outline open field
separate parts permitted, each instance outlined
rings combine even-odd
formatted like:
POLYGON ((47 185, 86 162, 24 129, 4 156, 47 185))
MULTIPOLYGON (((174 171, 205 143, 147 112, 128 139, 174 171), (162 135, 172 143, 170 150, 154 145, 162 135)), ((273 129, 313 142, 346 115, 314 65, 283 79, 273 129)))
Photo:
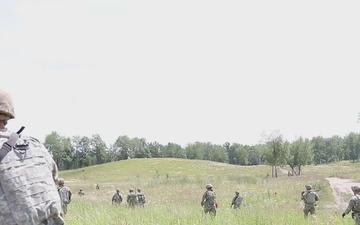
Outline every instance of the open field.
MULTIPOLYGON (((345 162, 326 165, 303 167, 302 176, 288 177, 286 173, 279 173, 279 178, 271 178, 271 166, 264 166, 244 167, 206 161, 175 159, 153 159, 134 159, 100 165, 69 171, 61 171, 60 175, 66 180, 66 185, 70 187, 73 193, 73 202, 68 206, 69 211, 65 218, 68 225, 116 225, 125 224, 138 225, 147 224, 156 225, 189 224, 193 225, 202 224, 237 224, 282 225, 331 224, 338 225, 353 224, 351 217, 340 218, 344 205, 340 205, 334 196, 331 187, 326 179, 331 177, 355 179, 355 183, 360 177, 360 164, 345 162), (146 207, 141 209, 130 210, 124 202, 120 207, 111 206, 111 198, 117 187, 125 199, 129 188, 142 188, 147 200, 146 207), (312 184, 315 189, 319 189, 320 200, 317 207, 317 217, 315 221, 303 218, 300 194, 306 183, 312 184), (212 220, 203 216, 200 202, 207 183, 213 184, 219 206, 216 218, 212 220), (239 190, 244 199, 242 208, 237 211, 230 209, 231 200, 234 195, 235 190, 239 190), (87 195, 79 197, 75 194, 81 187, 87 195), (101 190, 94 189, 98 182, 101 190)), ((351 192, 339 193, 346 202, 351 196, 351 192)))

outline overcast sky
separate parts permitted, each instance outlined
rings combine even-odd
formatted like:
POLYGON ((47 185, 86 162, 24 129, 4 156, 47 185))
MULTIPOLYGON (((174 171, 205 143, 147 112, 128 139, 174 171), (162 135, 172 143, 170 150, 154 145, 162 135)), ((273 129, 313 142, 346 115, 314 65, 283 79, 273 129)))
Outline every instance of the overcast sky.
POLYGON ((63 136, 71 137, 75 135, 90 136, 97 133, 109 144, 114 143, 117 137, 123 135, 144 138, 149 142, 157 141, 163 144, 172 142, 184 145, 198 141, 219 144, 226 142, 254 145, 260 141, 264 132, 268 134, 277 130, 289 141, 301 136, 308 138, 316 136, 330 137, 334 135, 344 136, 351 132, 359 132, 360 126, 356 118, 360 110, 360 29, 359 1, 305 0, 301 1, 277 0, 224 0, 220 1, 206 0, 71 0, 53 1, 1 0, 0 5, 0 87, 12 95, 16 112, 16 119, 9 122, 9 128, 15 130, 22 125, 26 126, 25 134, 34 136, 43 141, 46 135, 54 131, 63 136))

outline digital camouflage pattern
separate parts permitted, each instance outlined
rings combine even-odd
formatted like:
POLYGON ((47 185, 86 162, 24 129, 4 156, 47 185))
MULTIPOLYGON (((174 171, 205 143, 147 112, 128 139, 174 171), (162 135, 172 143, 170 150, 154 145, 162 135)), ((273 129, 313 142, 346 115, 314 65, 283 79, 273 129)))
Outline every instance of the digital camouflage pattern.
POLYGON ((60 178, 58 182, 59 186, 58 188, 58 192, 61 200, 61 216, 65 216, 66 215, 68 210, 67 208, 68 206, 71 202, 72 193, 69 187, 65 186, 64 185, 64 179, 62 178, 60 178))
POLYGON ((141 189, 137 189, 137 198, 139 206, 140 206, 144 207, 146 200, 144 195, 141 191, 141 189))
MULTIPOLYGON (((8 152, 0 163, 0 225, 40 225, 47 221, 51 221, 59 225, 65 223, 59 215, 61 210, 61 205, 59 196, 56 188, 55 181, 57 178, 58 172, 56 164, 47 150, 37 139, 30 137, 22 137, 17 141, 17 145, 9 152, 8 152)), ((12 132, 5 130, 0 131, 0 147, 7 141, 12 132)), ((7 110, 11 113, 11 108, 7 108, 2 105, 1 111, 7 110)))
POLYGON ((307 190, 303 192, 301 196, 301 200, 303 200, 304 204, 303 212, 305 217, 307 217, 310 212, 311 215, 315 215, 316 213, 315 206, 316 206, 315 202, 319 200, 319 196, 318 195, 315 191, 311 190, 311 186, 307 185, 306 184, 306 188, 307 190))
POLYGON ((118 205, 122 203, 123 199, 123 198, 120 193, 119 190, 116 190, 116 193, 113 195, 112 200, 112 204, 114 204, 118 205))
POLYGON ((129 205, 129 207, 133 208, 138 205, 137 197, 132 188, 131 190, 130 188, 129 193, 127 196, 127 202, 129 205))
POLYGON ((360 187, 356 186, 352 186, 351 189, 353 190, 354 194, 354 196, 352 196, 348 204, 348 206, 342 215, 343 217, 352 211, 352 216, 355 221, 355 223, 356 225, 360 225, 360 187))
POLYGON ((214 216, 216 215, 216 196, 214 191, 209 188, 203 195, 202 199, 201 204, 203 207, 205 214, 208 213, 209 213, 214 216))
POLYGON ((231 206, 235 209, 240 208, 240 207, 242 203, 243 198, 237 190, 235 193, 235 195, 232 200, 231 206))

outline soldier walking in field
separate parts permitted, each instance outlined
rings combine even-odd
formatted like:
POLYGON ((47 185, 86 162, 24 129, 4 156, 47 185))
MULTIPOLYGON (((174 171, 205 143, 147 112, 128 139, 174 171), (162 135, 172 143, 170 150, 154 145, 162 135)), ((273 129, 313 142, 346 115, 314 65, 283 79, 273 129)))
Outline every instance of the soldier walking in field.
POLYGON ((233 207, 233 209, 237 209, 240 208, 240 207, 242 203, 243 198, 240 194, 238 190, 237 192, 236 190, 235 195, 232 200, 231 207, 233 207))
POLYGON ((130 208, 133 208, 138 205, 138 202, 136 194, 135 195, 134 190, 135 189, 131 188, 130 187, 129 192, 127 196, 127 202, 130 208))
POLYGON ((316 191, 312 190, 312 186, 310 185, 305 185, 306 191, 303 191, 301 195, 301 200, 305 201, 304 202, 304 207, 303 209, 304 217, 308 217, 309 212, 312 216, 314 216, 316 215, 315 208, 316 204, 315 204, 319 199, 319 197, 316 191))
POLYGON ((137 188, 137 192, 136 194, 139 206, 142 207, 144 207, 146 200, 144 194, 140 188, 137 188))
POLYGON ((205 216, 208 212, 213 219, 216 215, 216 207, 217 209, 216 196, 214 190, 213 192, 213 187, 211 184, 207 184, 206 186, 206 190, 202 196, 201 205, 203 208, 205 214, 205 216))
POLYGON ((117 189, 115 194, 113 195, 112 199, 112 203, 113 205, 117 205, 117 206, 121 204, 123 200, 123 198, 121 194, 120 193, 119 189, 117 189))
POLYGON ((360 187, 358 186, 352 186, 351 188, 354 194, 354 196, 352 196, 349 202, 348 206, 342 215, 343 219, 351 210, 352 212, 352 217, 355 221, 355 223, 356 225, 360 225, 360 187))
POLYGON ((60 196, 62 209, 61 216, 65 216, 66 215, 68 210, 67 209, 68 204, 70 204, 72 195, 72 193, 69 187, 65 186, 65 182, 63 178, 59 178, 58 181, 58 192, 60 196))

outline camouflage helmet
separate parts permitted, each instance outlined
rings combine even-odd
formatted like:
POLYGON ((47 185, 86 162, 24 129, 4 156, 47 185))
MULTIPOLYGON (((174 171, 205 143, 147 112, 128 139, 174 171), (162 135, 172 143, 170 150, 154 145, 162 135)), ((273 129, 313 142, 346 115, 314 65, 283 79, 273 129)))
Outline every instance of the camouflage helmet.
POLYGON ((358 186, 353 186, 351 187, 352 191, 356 192, 360 192, 360 187, 358 186))
POLYGON ((63 185, 65 183, 63 178, 59 178, 58 181, 58 185, 63 185))
POLYGON ((207 184, 206 187, 206 189, 210 189, 214 187, 210 184, 207 184))
POLYGON ((140 192, 141 192, 141 188, 137 188, 137 191, 140 192))
POLYGON ((129 192, 133 192, 134 190, 135 189, 131 188, 130 187, 129 192))
POLYGON ((120 190, 118 189, 116 189, 116 192, 120 192, 120 190))
POLYGON ((81 189, 80 187, 80 191, 83 191, 82 187, 81 189))
POLYGON ((235 191, 235 194, 240 194, 240 192, 239 191, 235 191))
POLYGON ((308 184, 309 185, 305 185, 305 187, 307 190, 311 190, 312 188, 312 186, 308 184))
POLYGON ((6 92, 0 89, 0 113, 1 119, 7 120, 15 118, 15 114, 12 100, 9 94, 6 92))

